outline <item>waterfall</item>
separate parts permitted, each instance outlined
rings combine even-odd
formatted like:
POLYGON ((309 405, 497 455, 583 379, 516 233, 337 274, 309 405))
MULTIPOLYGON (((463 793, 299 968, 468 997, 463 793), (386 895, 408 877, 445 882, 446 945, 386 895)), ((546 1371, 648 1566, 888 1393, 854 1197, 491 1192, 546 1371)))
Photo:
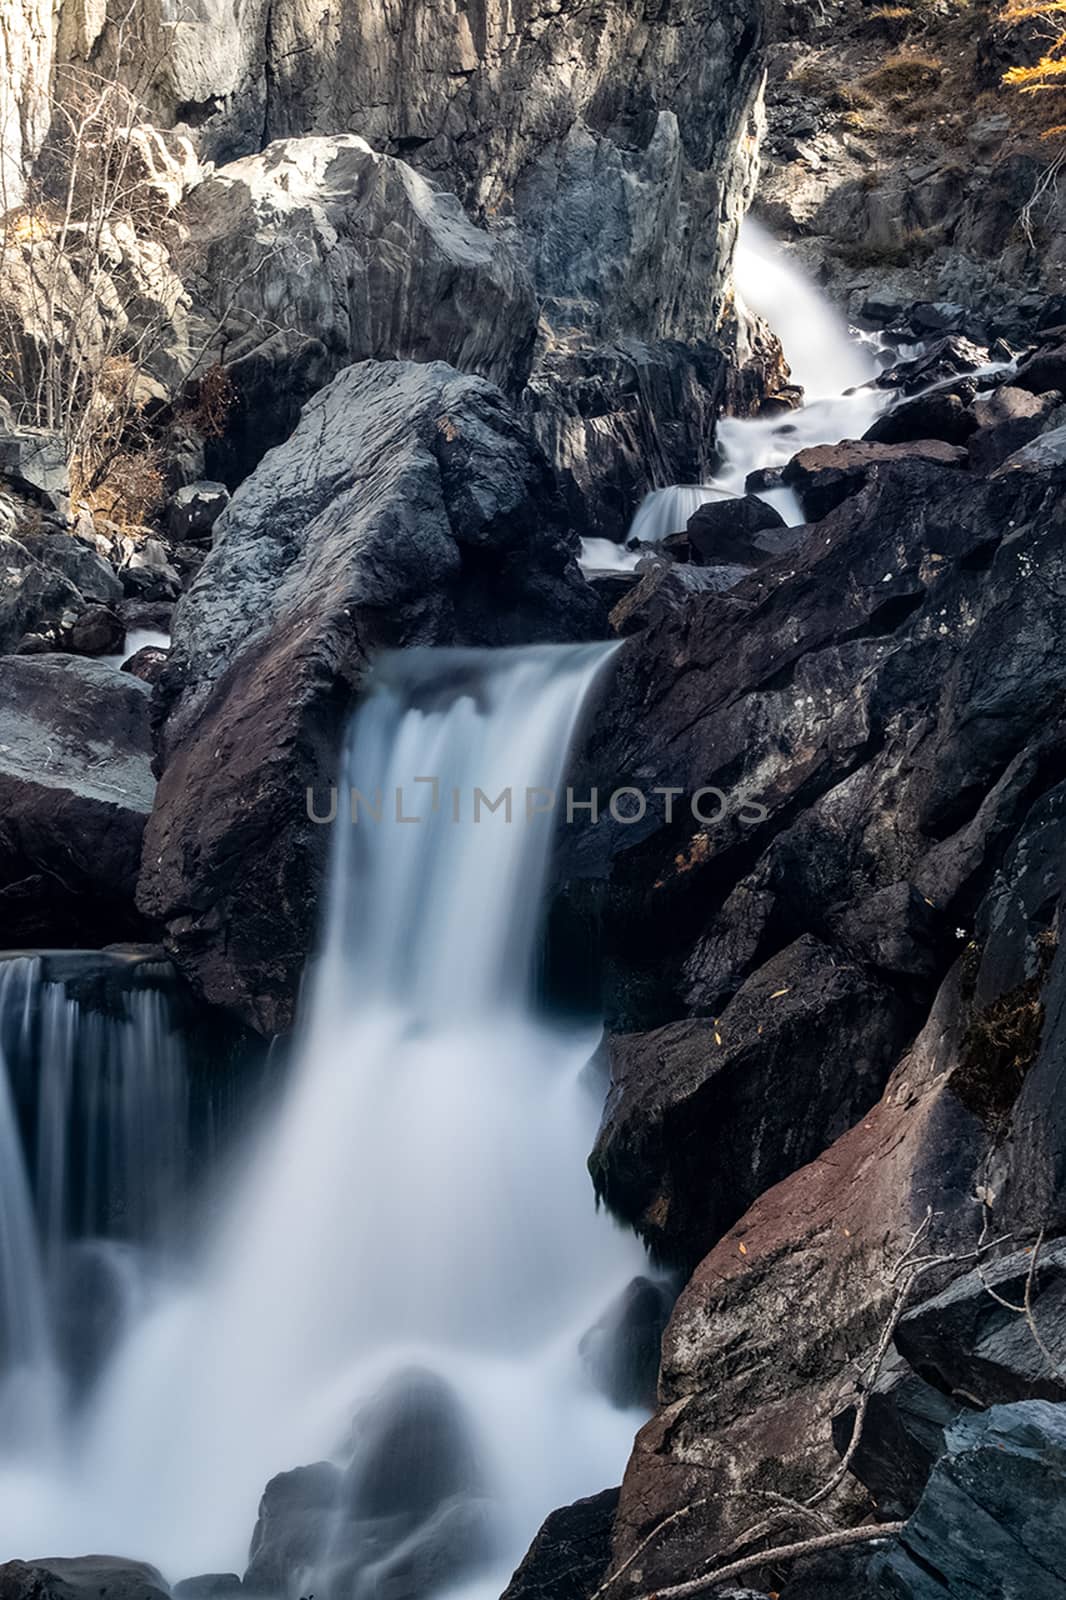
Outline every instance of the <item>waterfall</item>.
POLYGON ((0 1546, 7 1555, 74 1554, 93 1547, 156 1562, 172 1580, 201 1571, 244 1571, 259 1499, 269 1478, 300 1467, 301 1557, 281 1538, 287 1478, 270 1489, 273 1520, 256 1543, 254 1590, 273 1593, 458 1595, 495 1600, 546 1512, 618 1481, 640 1411, 607 1398, 589 1361, 590 1335, 645 1265, 638 1242, 595 1208, 586 1168, 604 1087, 589 1066, 596 1034, 541 1014, 532 983, 555 821, 548 797, 561 788, 570 738, 611 646, 489 652, 411 652, 383 662, 353 726, 338 790, 324 945, 296 1058, 281 1100, 214 1195, 199 1249, 175 1260, 157 1252, 157 1280, 43 1472, 12 1448, 0 1468, 0 1546))

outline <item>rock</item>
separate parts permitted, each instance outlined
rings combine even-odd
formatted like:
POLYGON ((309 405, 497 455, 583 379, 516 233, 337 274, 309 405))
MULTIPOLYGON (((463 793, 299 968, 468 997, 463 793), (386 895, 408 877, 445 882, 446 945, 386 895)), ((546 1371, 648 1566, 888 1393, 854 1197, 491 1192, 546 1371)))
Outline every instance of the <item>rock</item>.
POLYGON ((933 391, 896 405, 877 419, 864 436, 865 440, 888 444, 895 444, 927 440, 940 440, 953 445, 964 445, 979 425, 978 419, 957 394, 933 391))
POLYGON ((174 1600, 226 1600, 240 1594, 242 1590, 242 1581, 238 1574, 203 1574, 184 1579, 173 1585, 171 1592, 174 1600))
POLYGON ((1012 454, 1035 439, 1042 433, 1063 402, 1063 396, 1057 391, 1035 395, 1011 383, 995 389, 989 396, 977 399, 972 406, 972 414, 978 426, 967 442, 971 461, 976 470, 987 472, 995 470, 1012 454))
POLYGON ((837 445, 818 446, 801 451, 784 468, 783 481, 799 494, 806 516, 812 521, 820 520, 858 490, 873 471, 886 463, 908 459, 931 462, 941 466, 966 466, 968 459, 965 448, 933 439, 899 443, 882 443, 863 441, 845 441, 837 445))
MULTIPOLYGON (((917 1506, 936 1460, 943 1453, 945 1430, 960 1415, 961 1406, 918 1376, 901 1356, 889 1357, 870 1391, 861 1438, 849 1465, 852 1473, 869 1490, 880 1516, 892 1520, 908 1518, 917 1506)), ((856 1408, 853 1403, 833 1419, 833 1441, 842 1457, 847 1451, 854 1433, 856 1408)))
POLYGON ((655 1399, 662 1337, 673 1299, 663 1283, 641 1277, 635 1279, 582 1338, 579 1349, 583 1364, 591 1379, 615 1406, 653 1408, 655 1399))
POLYGON ((177 599, 182 590, 182 580, 179 572, 171 563, 166 548, 160 540, 148 537, 134 550, 124 565, 121 573, 124 592, 128 597, 146 601, 164 601, 177 599))
POLYGON ((209 536, 214 525, 229 501, 229 492, 224 484, 208 480, 199 480, 178 489, 168 504, 166 514, 168 532, 179 542, 202 539, 209 536))
POLYGON ((896 1346, 915 1371, 944 1392, 959 1396, 963 1402, 980 1407, 1029 1398, 1066 1402, 1066 1378, 1062 1365, 1066 1360, 1066 1240, 1046 1243, 1040 1251, 1031 1287, 1031 1312, 1045 1350, 1041 1349, 1023 1315, 1000 1304, 1003 1299, 1018 1307, 1024 1306, 1033 1258, 1031 1250, 1020 1251, 965 1275, 933 1299, 925 1301, 903 1318, 896 1335, 896 1346))
POLYGON ((1013 452, 997 470, 998 474, 1021 472, 1033 474, 1060 473, 1066 462, 1066 424, 1045 432, 1028 444, 1013 452))
POLYGON ((610 1041, 611 1091, 590 1166, 598 1195, 641 1233, 657 1257, 691 1266, 764 1190, 819 1153, 876 1101, 900 1046, 899 1020, 885 988, 808 936, 785 950, 750 977, 718 1017, 678 1022, 647 1034, 615 1037, 610 1041))
POLYGON ((904 394, 914 394, 920 390, 976 370, 988 362, 988 351, 960 335, 954 334, 935 341, 917 357, 901 362, 881 373, 876 381, 879 387, 900 389, 904 394))
POLYGON ((35 429, 19 429, 0 432, 0 474, 17 489, 52 510, 65 512, 69 504, 70 484, 66 448, 58 435, 35 429))
POLYGON ((641 631, 667 616, 676 615, 694 596, 722 594, 734 588, 748 573, 747 567, 702 567, 653 559, 647 567, 642 563, 638 581, 615 605, 610 615, 611 631, 623 637, 641 631))
POLYGON ((105 1556, 87 1556, 78 1558, 43 1558, 32 1561, 10 1561, 0 1567, 0 1600, 169 1600, 170 1589, 156 1568, 135 1561, 105 1556))
POLYGON ((121 650, 125 636, 125 626, 116 610, 109 607, 96 605, 88 607, 77 615, 70 627, 65 630, 63 645, 70 653, 93 657, 116 653, 121 650))
POLYGON ((747 494, 735 499, 709 502, 700 508, 688 523, 686 537, 694 559, 701 565, 736 565, 748 567, 759 566, 786 547, 790 535, 786 533, 784 520, 774 508, 754 495, 747 494))
POLYGON ((941 302, 919 302, 912 305, 908 313, 909 321, 920 336, 930 334, 943 334, 959 330, 967 323, 968 315, 965 307, 953 302, 939 301, 941 302))
POLYGON ((500 1600, 589 1600, 607 1574, 611 1548, 611 1532, 619 1495, 615 1487, 552 1512, 545 1521, 503 1594, 500 1600))
POLYGON ((194 192, 184 215, 206 294, 226 305, 226 323, 251 348, 263 338, 262 329, 289 331, 318 340, 327 352, 329 376, 348 364, 369 359, 438 360, 483 376, 516 395, 529 375, 536 329, 536 303, 528 280, 513 251, 470 222, 457 199, 398 159, 378 152, 355 133, 276 140, 263 151, 222 167, 194 192))
POLYGON ((291 1580, 315 1570, 331 1519, 337 1516, 342 1478, 341 1470, 331 1462, 322 1462, 278 1474, 267 1485, 259 1505, 258 1518, 250 1545, 249 1562, 241 1587, 248 1595, 287 1595, 291 1580))
POLYGON ((44 658, 0 657, 0 900, 8 945, 58 944, 95 946, 136 935, 143 927, 133 908, 143 830, 153 802, 147 686, 107 665, 72 656, 52 655, 44 658))
POLYGON ((560 525, 547 469, 496 388, 438 364, 364 363, 348 369, 309 403, 297 432, 244 483, 215 527, 214 547, 175 615, 173 652, 159 688, 161 781, 140 890, 144 910, 168 923, 167 944, 196 985, 271 1033, 286 1027, 315 923, 314 893, 327 845, 326 831, 308 821, 306 789, 331 783, 345 714, 372 650, 409 644, 496 644, 595 636, 603 627, 599 602, 582 578, 560 525))
POLYGON ((970 1600, 975 1595, 1041 1596, 1041 1600, 1063 1600, 1066 1590, 1066 1407, 1035 1400, 995 1408, 981 1415, 960 1419, 947 1431, 947 1450, 935 1468, 921 1502, 894 1550, 879 1561, 874 1572, 885 1593, 906 1600, 970 1600))
POLYGON ((150 645, 143 647, 130 656, 122 664, 120 670, 133 676, 150 685, 154 685, 161 680, 169 660, 170 651, 150 645))
POLYGON ((1040 394, 1053 390, 1066 394, 1066 342, 1052 347, 1040 349, 1020 365, 1010 381, 1013 387, 1040 394))

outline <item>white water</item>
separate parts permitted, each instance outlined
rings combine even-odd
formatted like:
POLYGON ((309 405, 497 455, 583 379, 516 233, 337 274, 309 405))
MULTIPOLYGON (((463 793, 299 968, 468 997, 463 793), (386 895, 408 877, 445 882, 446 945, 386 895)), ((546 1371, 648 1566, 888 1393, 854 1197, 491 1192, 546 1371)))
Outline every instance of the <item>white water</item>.
MULTIPOLYGON (((719 420, 717 438, 722 454, 722 467, 706 485, 664 487, 647 495, 636 512, 629 532, 629 541, 659 541, 686 528, 689 519, 705 501, 744 495, 747 477, 758 469, 784 466, 800 449, 862 437, 893 397, 888 391, 864 387, 879 371, 872 340, 851 331, 844 320, 755 220, 747 217, 742 226, 734 263, 734 279, 739 305, 761 316, 779 338, 794 382, 804 389, 804 403, 796 410, 780 416, 754 419, 725 417, 719 420)), ((585 541, 581 562, 587 571, 632 570, 641 558, 640 549, 628 550, 600 539, 585 541)), ((797 496, 788 488, 772 488, 759 493, 793 527, 805 520, 797 496)))
MULTIPOLYGON (((412 652, 387 664, 356 721, 347 780, 368 797, 383 789, 383 821, 337 822, 327 937, 303 1044, 286 1096, 213 1209, 218 1217, 186 1271, 165 1269, 87 1403, 64 1413, 56 1441, 8 1435, 0 1468, 0 1558, 103 1550, 158 1563, 171 1580, 200 1571, 243 1571, 260 1493, 272 1474, 328 1456, 342 1461, 352 1413, 391 1376, 417 1366, 449 1384, 470 1440, 491 1532, 491 1553, 448 1593, 494 1600, 549 1509, 618 1481, 639 1415, 610 1407, 593 1386, 578 1356, 578 1340, 644 1264, 638 1243, 595 1209, 585 1165, 603 1096, 585 1068, 596 1039, 550 1024, 532 1005, 531 972, 553 824, 547 814, 525 821, 524 792, 557 789, 580 708, 610 649, 596 646, 488 653, 412 652), (470 820, 475 785, 493 798, 510 785, 516 809, 470 820), (426 821, 398 823, 392 796, 399 785, 426 821), (441 809, 430 815, 431 789, 414 779, 439 777, 441 809), (461 794, 461 821, 452 821, 452 790, 461 794)), ((22 1256, 5 1267, 8 1294, 34 1282, 25 1185, 16 1160, 0 1191, 22 1256)), ((0 1100, 0 1157, 12 1158, 13 1138, 0 1100)))

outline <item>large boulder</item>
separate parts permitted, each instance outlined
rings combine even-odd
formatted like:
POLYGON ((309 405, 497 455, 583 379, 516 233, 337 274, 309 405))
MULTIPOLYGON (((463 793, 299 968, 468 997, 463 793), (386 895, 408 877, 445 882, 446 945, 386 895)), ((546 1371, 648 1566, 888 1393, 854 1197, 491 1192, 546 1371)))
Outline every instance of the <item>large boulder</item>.
POLYGON ((198 293, 206 311, 221 316, 221 335, 242 354, 281 329, 312 337, 324 346, 332 370, 366 359, 441 360, 518 392, 529 373, 536 330, 536 305, 529 280, 512 251, 469 221, 458 200, 399 160, 379 153, 354 133, 279 140, 262 152, 224 166, 192 193, 184 218, 197 261, 198 293))
POLYGON ((28 1561, 10 1561, 0 1567, 0 1600, 169 1600, 169 1588, 159 1572, 148 1564, 106 1556, 87 1556, 79 1558, 45 1558, 28 1561))
POLYGON ((502 1600, 591 1600, 607 1572, 611 1549, 611 1531, 619 1497, 619 1490, 615 1487, 552 1512, 542 1526, 503 1594, 502 1600))
POLYGON ((0 657, 0 898, 7 944, 97 945, 133 936, 143 925, 133 907, 143 831, 153 802, 148 686, 108 664, 63 655, 0 657))
POLYGON ((809 521, 820 520, 858 490, 874 471, 885 464, 910 459, 950 466, 964 467, 969 460, 965 448, 936 438, 898 443, 883 443, 868 439, 861 441, 844 441, 838 444, 817 446, 800 451, 784 468, 783 481, 796 490, 809 521))
POLYGON ((268 455, 215 524, 213 550, 175 614, 173 650, 159 689, 161 784, 145 852, 139 902, 167 925, 167 945, 200 990, 270 1033, 286 1026, 316 922, 315 896, 328 834, 307 818, 306 789, 333 781, 343 719, 370 655, 380 648, 417 644, 497 644, 593 637, 603 625, 600 604, 582 577, 557 519, 549 473, 496 388, 440 364, 366 363, 349 368, 310 402, 293 437, 268 455))
POLYGON ((1037 1400, 996 1407, 981 1415, 961 1419, 948 1430, 946 1451, 935 1468, 922 1501, 894 1549, 876 1564, 876 1580, 883 1592, 902 1600, 970 1600, 976 1596, 994 1595, 1005 1600, 1022 1600, 1039 1595, 1042 1600, 1063 1600, 1066 1595, 1066 1407, 1037 1400))

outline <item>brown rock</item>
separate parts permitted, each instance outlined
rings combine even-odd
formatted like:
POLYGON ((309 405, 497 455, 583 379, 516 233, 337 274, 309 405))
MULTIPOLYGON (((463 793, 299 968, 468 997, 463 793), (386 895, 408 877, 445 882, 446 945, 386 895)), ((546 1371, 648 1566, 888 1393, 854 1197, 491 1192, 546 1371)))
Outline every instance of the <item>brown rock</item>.
POLYGON ((949 467, 964 467, 968 460, 966 448, 936 438, 891 444, 865 440, 816 447, 799 452, 784 469, 784 482, 798 491, 806 516, 813 521, 820 520, 861 488, 874 470, 883 465, 909 459, 949 467))

